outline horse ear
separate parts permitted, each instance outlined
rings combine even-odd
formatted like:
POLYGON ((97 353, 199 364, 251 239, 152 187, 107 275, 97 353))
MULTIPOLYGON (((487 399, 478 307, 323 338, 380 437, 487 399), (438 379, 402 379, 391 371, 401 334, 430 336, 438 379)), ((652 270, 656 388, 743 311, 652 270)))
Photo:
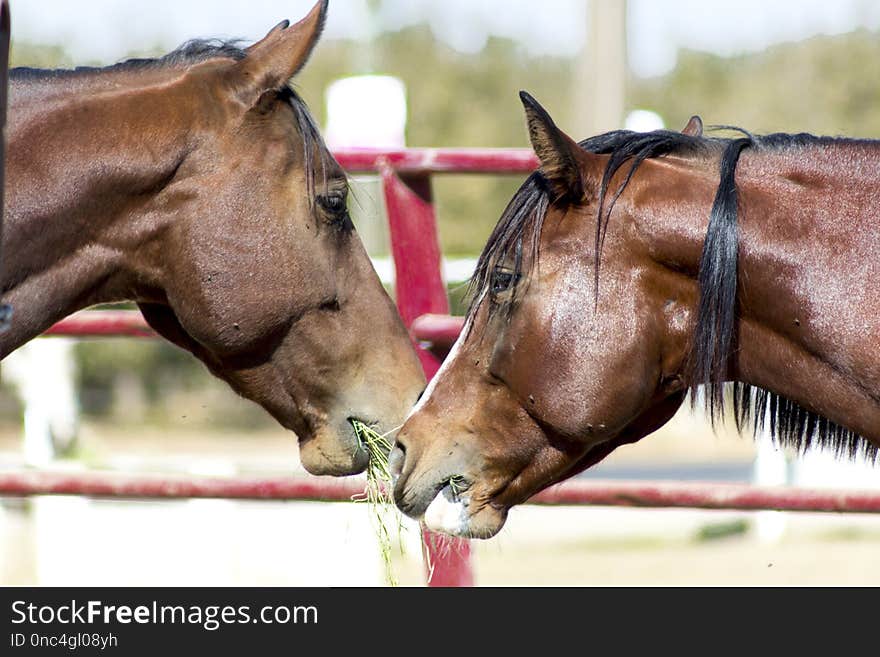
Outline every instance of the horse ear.
POLYGON ((329 0, 320 0, 302 20, 291 26, 288 20, 283 21, 277 25, 260 41, 247 48, 246 57, 236 65, 235 72, 242 99, 251 104, 255 103, 265 92, 280 89, 304 66, 321 35, 325 22, 329 0))
POLYGON ((540 170, 560 197, 567 197, 579 200, 584 197, 586 190, 583 177, 583 168, 588 155, 575 141, 557 127, 545 109, 528 92, 520 91, 520 98, 524 106, 531 144, 541 164, 540 170))
POLYGON ((695 137, 702 137, 703 133, 703 123, 701 119, 698 115, 693 115, 690 119, 682 131, 682 134, 695 137))

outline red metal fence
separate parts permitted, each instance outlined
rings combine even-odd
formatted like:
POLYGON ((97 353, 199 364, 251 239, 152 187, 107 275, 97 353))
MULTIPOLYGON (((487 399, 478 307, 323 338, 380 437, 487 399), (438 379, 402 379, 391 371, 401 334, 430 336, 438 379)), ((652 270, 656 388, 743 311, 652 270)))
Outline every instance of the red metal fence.
MULTIPOLYGON (((79 495, 100 498, 137 499, 218 499, 345 502, 363 493, 362 483, 352 479, 332 479, 309 477, 215 477, 171 476, 97 471, 82 473, 51 471, 0 472, 0 495, 26 496, 35 495, 79 495)), ((529 500, 527 504, 547 506, 580 505, 650 508, 682 508, 749 511, 766 510, 813 512, 880 513, 880 491, 847 491, 785 487, 763 487, 744 484, 600 481, 570 480, 540 493, 529 500)))
MULTIPOLYGON (((431 175, 443 173, 524 174, 538 166, 532 151, 523 149, 408 149, 392 151, 347 150, 334 153, 341 165, 349 171, 378 173, 382 180, 388 216, 396 278, 395 294, 399 311, 418 346, 420 360, 429 379, 435 374, 441 362, 437 354, 452 345, 462 326, 461 318, 451 317, 441 270, 441 259, 431 187, 431 175)), ((530 504, 565 504, 753 510, 772 510, 880 513, 880 492, 832 491, 735 485, 638 482, 596 482, 568 481, 533 497, 530 504)), ((117 473, 68 473, 27 471, 0 473, 0 495, 32 495, 61 494, 132 498, 220 498, 288 500, 347 500, 362 491, 360 485, 349 480, 273 478, 253 479, 163 477, 117 473)), ((52 327, 46 334, 85 337, 115 336, 156 337, 137 311, 87 311, 75 314, 52 327)), ((473 578, 467 541, 461 541, 452 549, 436 550, 437 541, 427 540, 428 559, 433 565, 432 586, 472 586, 473 578)))

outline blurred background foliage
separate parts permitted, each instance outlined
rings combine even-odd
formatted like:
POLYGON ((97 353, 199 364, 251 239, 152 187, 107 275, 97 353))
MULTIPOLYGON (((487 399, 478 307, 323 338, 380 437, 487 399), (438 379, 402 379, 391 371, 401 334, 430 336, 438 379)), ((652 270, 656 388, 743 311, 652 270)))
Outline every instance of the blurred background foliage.
MULTIPOLYGON (((412 146, 524 147, 528 145, 518 90, 527 89, 547 107, 559 125, 577 139, 588 137, 579 130, 573 88, 578 63, 574 58, 531 57, 514 41, 493 36, 479 54, 463 54, 438 41, 426 25, 381 34, 369 45, 349 40, 325 40, 295 83, 319 120, 324 122, 324 90, 332 80, 356 73, 380 73, 400 77, 407 87, 409 107, 408 144, 412 146)), ((836 36, 825 36, 774 46, 762 52, 729 58, 691 51, 680 51, 676 69, 661 78, 628 80, 627 109, 649 109, 661 114, 668 128, 680 129, 692 114, 700 114, 706 124, 738 125, 757 134, 776 131, 869 137, 880 136, 880 38, 874 33, 863 30, 836 36)), ((229 393, 193 358, 163 341, 84 341, 77 345, 82 409, 88 416, 113 417, 118 421, 166 423, 186 417, 222 427, 251 428, 273 425, 267 414, 248 402, 229 403, 229 393)), ((522 179, 515 177, 449 175, 434 177, 442 247, 447 256, 476 256, 503 209, 522 179)), ((69 67, 73 62, 61 47, 13 42, 12 66, 69 67)), ((455 310, 462 312, 460 285, 453 292, 455 310)), ((163 54, 159 48, 153 53, 131 53, 138 56, 163 54)))
MULTIPOLYGON (((324 90, 333 79, 366 72, 397 76, 407 85, 409 107, 408 144, 413 146, 526 147, 528 143, 517 91, 525 88, 549 109, 557 123, 577 140, 591 136, 578 131, 573 87, 578 62, 571 58, 528 56, 517 42, 492 36, 481 53, 463 54, 438 41, 426 25, 381 34, 371 45, 349 40, 324 40, 295 82, 317 118, 324 120, 324 90)), ((880 39, 876 33, 862 30, 842 35, 820 37, 774 46, 762 52, 727 58, 700 52, 680 51, 676 68, 669 75, 648 79, 632 77, 628 82, 627 109, 650 109, 660 114, 669 128, 680 128, 692 114, 700 114, 706 124, 737 125, 757 134, 777 131, 870 137, 880 135, 880 39)), ((514 177, 449 175, 435 177, 443 252, 451 256, 477 254, 506 203, 521 181, 514 177)), ((14 42, 11 57, 13 66, 69 67, 72 60, 61 47, 14 42)), ((153 52, 131 54, 139 56, 163 54, 158 48, 153 52)))

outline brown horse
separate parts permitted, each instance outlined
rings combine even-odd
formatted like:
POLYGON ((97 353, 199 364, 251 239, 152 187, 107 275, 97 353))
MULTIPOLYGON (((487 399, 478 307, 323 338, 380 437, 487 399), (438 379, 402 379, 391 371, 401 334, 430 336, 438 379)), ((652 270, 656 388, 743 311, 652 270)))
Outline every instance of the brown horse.
POLYGON ((280 23, 262 40, 244 50, 230 43, 193 41, 159 59, 131 60, 107 68, 54 71, 16 69, 11 72, 7 157, 6 225, 2 243, 2 291, 15 312, 10 330, 0 337, 0 356, 4 356, 73 311, 97 303, 136 300, 148 322, 163 336, 196 356, 240 394, 256 402, 299 437, 302 463, 312 473, 342 475, 363 471, 368 459, 349 422, 357 418, 386 432, 399 426, 424 386, 424 378, 404 326, 371 265, 347 213, 347 178, 327 149, 303 101, 287 84, 305 63, 322 31, 328 2, 322 1, 298 24, 280 23))
POLYGON ((392 460, 399 477, 394 493, 399 507, 437 531, 484 538, 500 531, 510 507, 600 461, 617 447, 641 439, 669 421, 688 393, 700 386, 712 420, 722 416, 726 401, 738 424, 764 424, 777 441, 803 449, 820 443, 844 455, 876 456, 880 438, 880 221, 880 142, 781 134, 723 139, 703 138, 698 119, 683 133, 660 131, 645 134, 617 131, 575 144, 531 97, 523 93, 530 136, 541 165, 511 201, 482 254, 473 283, 475 297, 463 333, 443 367, 398 436, 392 460))

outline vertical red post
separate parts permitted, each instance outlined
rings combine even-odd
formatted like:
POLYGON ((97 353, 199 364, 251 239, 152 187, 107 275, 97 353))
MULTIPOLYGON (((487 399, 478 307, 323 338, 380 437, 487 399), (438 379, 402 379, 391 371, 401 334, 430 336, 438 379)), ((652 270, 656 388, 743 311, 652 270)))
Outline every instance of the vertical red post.
MULTIPOLYGON (((385 162, 380 170, 388 216, 391 247, 396 277, 395 292, 397 307, 408 329, 417 317, 428 313, 448 314, 449 306, 441 269, 442 263, 429 175, 399 177, 385 162)), ((473 586, 473 574, 470 562, 469 542, 426 533, 423 539, 428 586, 473 586)), ((439 368, 440 362, 436 356, 417 345, 419 357, 427 378, 432 378, 439 368)))

